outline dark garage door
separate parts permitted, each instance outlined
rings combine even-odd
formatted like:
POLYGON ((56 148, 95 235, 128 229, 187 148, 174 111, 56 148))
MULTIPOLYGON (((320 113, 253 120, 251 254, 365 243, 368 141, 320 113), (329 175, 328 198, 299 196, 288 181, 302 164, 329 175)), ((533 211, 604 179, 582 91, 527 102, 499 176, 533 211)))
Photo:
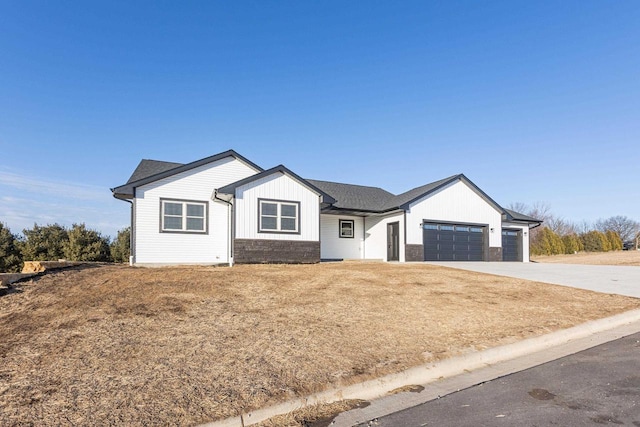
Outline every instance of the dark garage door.
POLYGON ((425 261, 484 261, 484 241, 485 227, 460 224, 451 224, 423 223, 423 234, 424 256, 425 261))
POLYGON ((502 247, 503 261, 522 261, 521 249, 522 245, 521 232, 520 230, 506 229, 502 229, 502 247))

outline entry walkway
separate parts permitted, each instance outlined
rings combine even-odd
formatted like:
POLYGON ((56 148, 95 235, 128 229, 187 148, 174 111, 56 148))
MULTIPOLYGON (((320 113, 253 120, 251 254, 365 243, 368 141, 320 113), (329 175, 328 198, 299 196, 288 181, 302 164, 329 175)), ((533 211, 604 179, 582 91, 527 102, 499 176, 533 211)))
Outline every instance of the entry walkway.
POLYGON ((491 274, 518 278, 579 288, 606 293, 612 293, 640 298, 640 266, 613 266, 591 265, 559 264, 504 262, 428 262, 430 264, 491 274))

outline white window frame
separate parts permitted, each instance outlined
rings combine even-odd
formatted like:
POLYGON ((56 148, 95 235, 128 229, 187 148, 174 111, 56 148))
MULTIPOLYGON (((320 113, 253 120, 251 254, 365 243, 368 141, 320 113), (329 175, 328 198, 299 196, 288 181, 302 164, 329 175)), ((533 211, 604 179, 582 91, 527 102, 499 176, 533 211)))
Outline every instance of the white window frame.
POLYGON ((300 234, 300 202, 298 201, 277 200, 267 199, 258 199, 258 232, 261 233, 295 234, 300 234), (264 204, 276 204, 276 215, 263 215, 262 208, 264 204), (283 218, 294 219, 295 221, 295 230, 285 230, 281 228, 283 218), (267 217, 276 218, 276 229, 264 228, 262 218, 267 217), (283 205, 295 207, 296 213, 295 217, 282 215, 282 207, 283 205))
POLYGON ((339 238, 354 238, 355 234, 355 220, 347 219, 339 219, 339 238), (347 235, 343 234, 343 223, 350 223, 351 225, 351 235, 347 235))
POLYGON ((203 201, 174 199, 160 199, 160 233, 175 233, 198 234, 208 234, 208 218, 209 214, 208 209, 209 206, 207 202, 203 201), (165 215, 165 204, 178 204, 182 205, 181 215, 179 216, 181 219, 181 229, 171 228, 165 228, 165 217, 178 217, 178 215, 165 215), (203 225, 203 229, 193 230, 187 229, 187 220, 190 218, 195 218, 202 219, 203 225), (203 206, 203 216, 191 216, 187 215, 189 205, 203 206))

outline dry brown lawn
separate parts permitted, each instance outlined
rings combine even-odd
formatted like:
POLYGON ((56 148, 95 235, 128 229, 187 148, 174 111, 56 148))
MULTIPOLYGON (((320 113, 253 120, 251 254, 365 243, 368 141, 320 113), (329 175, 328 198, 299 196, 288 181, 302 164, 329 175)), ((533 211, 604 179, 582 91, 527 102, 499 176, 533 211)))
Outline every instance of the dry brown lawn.
POLYGON ((549 263, 583 264, 594 265, 609 265, 632 266, 640 266, 640 251, 630 250, 632 251, 598 252, 581 252, 577 254, 546 256, 532 256, 531 259, 536 262, 549 263))
POLYGON ((372 263, 330 263, 306 266, 280 265, 148 269, 119 266, 85 267, 51 273, 20 285, 21 291, 0 298, 0 425, 192 425, 225 417, 331 387, 396 372, 415 365, 548 332, 640 307, 637 299, 427 265, 372 263))

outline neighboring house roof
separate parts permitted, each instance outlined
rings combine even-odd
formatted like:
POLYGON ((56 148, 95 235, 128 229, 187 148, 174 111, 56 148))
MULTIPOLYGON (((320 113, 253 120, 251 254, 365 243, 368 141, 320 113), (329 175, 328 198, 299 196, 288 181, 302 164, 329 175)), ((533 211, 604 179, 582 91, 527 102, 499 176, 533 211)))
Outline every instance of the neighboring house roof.
POLYGON ((307 181, 333 197, 336 201, 333 205, 334 208, 349 210, 377 212, 391 200, 396 196, 382 188, 323 181, 307 179, 307 181))
POLYGON ((322 197, 321 203, 332 204, 336 202, 334 198, 318 187, 309 181, 302 178, 287 168, 283 165, 279 165, 275 167, 261 172, 243 179, 227 185, 216 190, 217 193, 233 195, 237 187, 247 184, 276 173, 281 173, 289 176, 305 187, 322 197))
POLYGON ((258 172, 264 171, 263 169, 254 163, 232 150, 227 151, 195 161, 190 163, 184 164, 146 160, 141 161, 129 180, 126 184, 111 189, 115 198, 124 199, 132 198, 134 193, 134 188, 180 173, 223 159, 227 157, 232 157, 246 164, 258 172), (178 165, 171 168, 170 165, 178 165))

